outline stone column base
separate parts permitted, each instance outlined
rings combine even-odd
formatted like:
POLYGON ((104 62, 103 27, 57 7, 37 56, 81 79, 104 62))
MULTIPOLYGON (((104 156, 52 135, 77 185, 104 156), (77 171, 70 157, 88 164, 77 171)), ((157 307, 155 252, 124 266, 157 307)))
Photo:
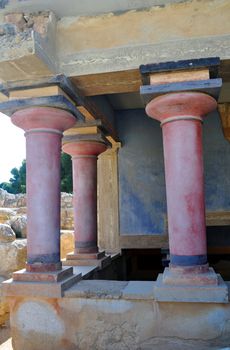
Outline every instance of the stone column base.
POLYGON ((190 302, 213 303, 228 303, 228 288, 220 275, 215 273, 213 269, 210 268, 209 271, 203 274, 190 276, 176 276, 174 273, 174 277, 168 269, 162 274, 159 274, 154 288, 154 293, 156 301, 175 302, 190 302), (205 281, 207 282, 205 285, 205 281))
POLYGON ((65 260, 61 263, 65 266, 97 266, 101 268, 103 268, 107 266, 110 262, 111 261, 111 257, 105 255, 105 251, 101 251, 103 252, 93 253, 81 253, 77 254, 71 253, 66 256, 66 260, 65 260))
POLYGON ((205 285, 203 286, 210 285, 218 285, 218 277, 213 268, 211 268, 207 266, 207 268, 203 271, 197 271, 196 269, 190 271, 186 271, 186 268, 165 268, 162 278, 162 280, 164 284, 175 285, 191 285, 191 286, 195 285, 200 286, 205 285))
POLYGON ((64 291, 72 286, 81 279, 81 274, 75 275, 73 273, 73 267, 63 267, 62 270, 57 271, 53 272, 28 272, 24 269, 13 273, 13 278, 10 279, 3 282, 3 294, 8 297, 11 296, 18 296, 45 297, 52 298, 57 297, 61 297, 64 295, 64 291))

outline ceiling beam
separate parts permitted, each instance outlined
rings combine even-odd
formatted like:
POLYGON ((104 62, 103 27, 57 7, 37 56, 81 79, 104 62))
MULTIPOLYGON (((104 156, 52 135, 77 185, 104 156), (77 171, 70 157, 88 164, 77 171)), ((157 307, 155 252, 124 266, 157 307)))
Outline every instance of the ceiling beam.
MULTIPOLYGON (((83 95, 88 96, 121 93, 126 93, 139 92, 140 87, 142 83, 141 75, 139 69, 132 69, 130 70, 126 70, 114 72, 102 73, 86 75, 72 77, 71 80, 73 83, 83 95)), ((222 79, 224 83, 230 82, 230 60, 222 60, 220 62, 219 75, 222 79)))

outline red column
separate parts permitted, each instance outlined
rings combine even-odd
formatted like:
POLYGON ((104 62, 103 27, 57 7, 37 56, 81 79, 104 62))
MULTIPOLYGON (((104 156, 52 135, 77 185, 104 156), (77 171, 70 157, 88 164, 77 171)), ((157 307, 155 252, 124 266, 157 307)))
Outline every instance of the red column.
POLYGON ((74 208, 74 217, 75 245, 74 254, 78 256, 82 254, 93 254, 92 257, 96 258, 98 252, 97 239, 97 156, 102 152, 106 151, 107 147, 106 143, 95 141, 73 141, 63 145, 63 151, 71 155, 73 164, 73 186, 74 196, 73 200, 74 208))
POLYGON ((192 271, 207 271, 208 267, 207 260, 205 214, 204 191, 203 166, 202 135, 202 124, 203 116, 216 108, 217 104, 213 98, 203 93, 189 92, 182 93, 172 93, 161 96, 154 99, 147 105, 146 112, 149 116, 161 122, 163 137, 165 170, 168 222, 169 241, 171 268, 188 268, 192 271))
POLYGON ((13 124, 25 130, 26 142, 26 154, 27 160, 26 165, 27 177, 26 181, 27 189, 27 242, 27 271, 53 271, 61 269, 60 254, 60 160, 62 132, 75 124, 76 120, 69 112, 60 109, 48 107, 35 107, 18 111, 13 114, 11 118, 13 124))

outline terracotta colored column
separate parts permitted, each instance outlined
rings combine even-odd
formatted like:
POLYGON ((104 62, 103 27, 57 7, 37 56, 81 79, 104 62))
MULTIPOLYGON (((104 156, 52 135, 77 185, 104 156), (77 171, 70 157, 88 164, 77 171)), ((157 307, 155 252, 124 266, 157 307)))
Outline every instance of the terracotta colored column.
POLYGON ((63 145, 63 151, 71 155, 73 164, 73 185, 74 197, 73 201, 74 209, 75 245, 74 255, 85 254, 95 254, 94 258, 96 258, 98 252, 97 239, 97 156, 107 150, 107 143, 96 141, 73 141, 63 145))
POLYGON ((27 189, 27 239, 28 243, 27 250, 27 271, 53 271, 61 269, 60 254, 60 160, 62 132, 75 124, 76 120, 68 111, 55 108, 47 107, 35 107, 18 111, 13 114, 11 118, 13 124, 25 130, 26 142, 26 165, 27 177, 26 181, 27 189))
POLYGON ((214 110, 217 106, 215 99, 203 93, 189 92, 182 93, 172 93, 161 96, 154 99, 147 105, 146 112, 149 116, 161 122, 163 136, 165 171, 168 220, 169 241, 171 268, 190 268, 191 271, 207 271, 208 267, 207 262, 206 232, 205 215, 203 165, 202 136, 202 121, 204 115, 214 110))

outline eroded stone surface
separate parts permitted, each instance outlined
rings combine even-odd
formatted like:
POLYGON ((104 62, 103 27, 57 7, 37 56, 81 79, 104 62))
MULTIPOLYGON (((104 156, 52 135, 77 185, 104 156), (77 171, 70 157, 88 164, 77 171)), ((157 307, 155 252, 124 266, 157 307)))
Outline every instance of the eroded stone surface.
POLYGON ((26 259, 26 251, 27 241, 24 239, 17 239, 12 242, 2 243, 0 243, 0 258, 1 262, 0 267, 0 274, 8 277, 12 272, 18 270, 22 269, 25 265, 26 259))
POLYGON ((16 238, 15 232, 12 229, 8 224, 0 224, 0 243, 4 243, 13 242, 16 238))
POLYGON ((5 208, 14 208, 25 207, 26 205, 26 195, 24 194, 11 194, 6 191, 2 189, 0 189, 0 207, 5 208))
POLYGON ((124 289, 123 292, 123 298, 126 299, 154 299, 154 282, 150 281, 141 281, 143 282, 137 281, 130 281, 124 289))
POLYGON ((68 297, 83 297, 88 298, 93 297, 109 299, 115 298, 116 299, 121 297, 122 296, 122 292, 124 288, 128 283, 127 281, 118 281, 98 280, 86 280, 80 282, 67 291, 65 295, 68 297))
POLYGON ((10 220, 12 217, 16 215, 16 214, 15 210, 13 210, 9 208, 0 208, 0 223, 6 223, 6 221, 10 220))
POLYGON ((2 284, 1 284, 5 279, 5 277, 4 276, 0 276, 0 325, 4 324, 9 317, 9 311, 10 313, 9 306, 9 305, 6 299, 2 295, 2 284))
POLYGON ((64 259, 68 253, 73 252, 74 248, 74 235, 73 230, 63 230, 65 231, 61 231, 61 259, 64 259))
POLYGON ((27 219, 26 215, 22 215, 20 216, 18 215, 10 219, 9 223, 11 227, 14 231, 17 237, 22 238, 26 238, 27 234, 27 219))

